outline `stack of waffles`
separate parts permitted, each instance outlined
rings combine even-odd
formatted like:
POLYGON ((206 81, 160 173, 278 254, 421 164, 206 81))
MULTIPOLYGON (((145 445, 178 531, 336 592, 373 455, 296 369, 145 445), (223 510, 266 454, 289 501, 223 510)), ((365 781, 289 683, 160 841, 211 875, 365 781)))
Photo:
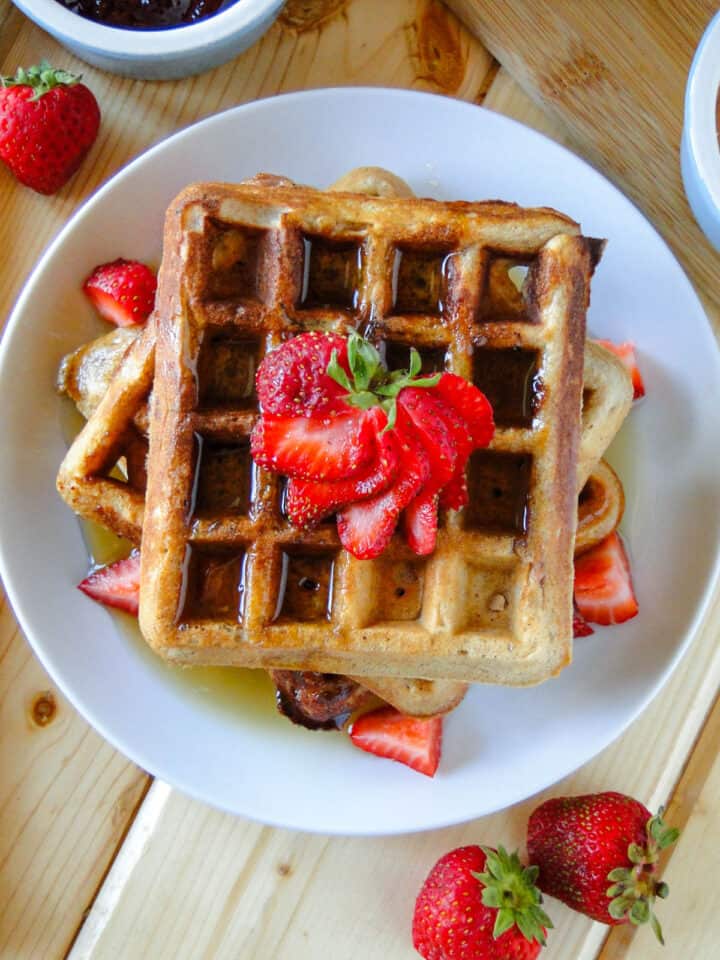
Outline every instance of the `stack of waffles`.
MULTIPOLYGON (((622 487, 601 456, 630 408, 630 379, 611 353, 584 340, 589 283, 603 244, 583 237, 577 224, 556 212, 496 202, 448 203, 414 198, 402 181, 382 171, 362 170, 323 192, 264 174, 238 185, 200 184, 185 189, 168 210, 155 314, 141 334, 105 337, 108 364, 114 375, 102 399, 86 404, 89 420, 62 464, 57 487, 75 511, 142 545, 140 626, 154 651, 177 664, 258 667, 349 675, 406 713, 429 716, 457 705, 469 683, 531 684, 555 675, 571 659, 573 551, 591 546, 614 528, 622 512, 622 487), (264 355, 292 336, 315 328, 343 333, 357 329, 376 344, 391 368, 406 366, 411 346, 420 351, 424 373, 447 368, 480 386, 493 406, 497 429, 489 448, 473 454, 468 467, 469 506, 441 515, 436 551, 428 557, 415 557, 399 535, 377 560, 357 560, 340 547, 334 523, 296 530, 284 516, 284 480, 254 466, 248 439, 258 417, 254 374, 264 355)), ((64 364, 64 387, 81 398, 83 353, 64 364)))

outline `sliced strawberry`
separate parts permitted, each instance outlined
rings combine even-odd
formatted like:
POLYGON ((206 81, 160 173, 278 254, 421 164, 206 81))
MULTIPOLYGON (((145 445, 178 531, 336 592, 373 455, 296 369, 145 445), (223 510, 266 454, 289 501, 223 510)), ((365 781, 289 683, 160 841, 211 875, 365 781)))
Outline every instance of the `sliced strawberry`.
POLYGON ((457 452, 447 420, 443 415, 443 410, 448 410, 428 389, 404 388, 397 398, 398 405, 410 419, 427 452, 430 463, 430 475, 418 494, 408 506, 405 516, 405 530, 409 545, 417 554, 426 555, 435 549, 438 520, 438 494, 446 485, 454 474, 457 457, 457 452))
POLYGON ((154 272, 143 263, 121 259, 98 266, 84 282, 83 290, 103 318, 121 327, 144 324, 154 307, 157 282, 154 272))
POLYGON ((379 556, 389 544, 396 527, 400 513, 414 497, 429 477, 430 467, 427 453, 410 424, 406 422, 404 412, 398 409, 398 421, 395 430, 400 449, 400 459, 398 472, 391 486, 383 493, 370 499, 348 506, 338 514, 337 524, 339 537, 344 548, 360 560, 379 556))
POLYGON ((427 495, 421 491, 410 503, 404 513, 404 529, 408 544, 415 553, 422 556, 433 552, 436 544, 438 524, 438 494, 427 495))
POLYGON ((452 476, 440 494, 440 507, 458 510, 468 504, 468 493, 465 469, 468 459, 474 448, 474 444, 466 421, 457 411, 436 397, 435 401, 452 439, 456 454, 455 468, 452 476))
POLYGON ((263 411, 279 416, 325 417, 333 413, 346 412, 348 407, 343 398, 349 392, 326 373, 334 350, 341 368, 349 375, 347 340, 337 334, 312 331, 293 338, 266 355, 258 369, 256 377, 257 394, 263 411))
POLYGON ((439 505, 445 509, 449 509, 458 510, 467 505, 469 501, 469 496, 465 471, 466 460, 463 464, 462 468, 456 465, 456 470, 453 476, 440 494, 439 505))
POLYGON ((251 435, 251 452, 256 463, 260 466, 290 477, 315 480, 339 480, 351 478, 371 461, 375 450, 374 435, 374 418, 368 415, 369 411, 351 410, 349 413, 321 420, 304 417, 279 417, 265 414, 258 422, 251 435))
POLYGON ((135 615, 138 615, 140 580, 140 553, 134 550, 128 557, 94 571, 78 585, 78 588, 93 599, 108 606, 114 607, 135 615))
POLYGON ((636 359, 634 342, 628 341, 618 344, 609 340, 599 339, 595 341, 612 352, 618 357, 631 375, 633 387, 633 399, 637 399, 645 395, 645 386, 636 359))
MULTIPOLYGON (((367 469, 348 480, 326 481, 317 481, 292 478, 288 481, 285 507, 290 522, 300 528, 307 528, 339 509, 357 501, 365 500, 386 490, 397 475, 400 455, 399 447, 394 431, 382 432, 384 423, 375 423, 378 430, 376 454, 367 469)), ((385 414, 378 408, 374 408, 380 418, 386 422, 385 414)))
POLYGON ((638 605, 634 594, 628 560, 622 542, 617 533, 613 533, 599 544, 576 559, 575 564, 575 602, 580 613, 588 621, 604 625, 622 623, 638 614, 638 605))
POLYGON ((492 408, 484 394, 475 386, 456 374, 445 372, 433 390, 441 400, 456 411, 467 423, 475 448, 488 446, 494 434, 494 424, 492 408))
POLYGON ((430 777, 434 776, 440 760, 442 741, 442 717, 436 717, 426 720, 407 717, 390 706, 365 714, 355 721, 350 730, 350 736, 354 745, 367 752, 400 762, 430 777))
POLYGON ((405 388, 398 395, 397 402, 411 421, 416 432, 428 453, 430 464, 430 475, 423 489, 423 493, 429 495, 438 493, 446 484, 452 476, 455 468, 456 452, 452 437, 438 404, 432 395, 431 390, 416 388, 405 388))
POLYGON ((573 605, 573 638, 578 638, 588 636, 594 634, 594 630, 592 628, 579 611, 576 602, 573 605))

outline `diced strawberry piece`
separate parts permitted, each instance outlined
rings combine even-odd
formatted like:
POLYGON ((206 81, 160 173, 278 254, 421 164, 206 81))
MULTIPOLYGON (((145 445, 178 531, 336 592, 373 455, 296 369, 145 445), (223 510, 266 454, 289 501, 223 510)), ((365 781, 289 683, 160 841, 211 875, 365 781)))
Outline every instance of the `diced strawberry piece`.
POLYGON ((321 420, 304 417, 280 417, 266 414, 258 421, 251 435, 251 452, 257 465, 287 476, 313 480, 338 480, 351 478, 371 461, 375 450, 374 435, 374 420, 366 411, 352 410, 349 413, 321 420))
POLYGON ((579 611, 575 602, 573 605, 573 637, 578 638, 588 636, 594 634, 594 630, 592 628, 579 611))
POLYGON ((365 714, 355 721, 350 730, 350 737, 355 746, 374 755, 398 761, 430 777, 434 776, 440 760, 442 741, 442 717, 436 717, 426 720, 407 717, 390 706, 365 714))
POLYGON ((350 371, 348 360, 347 339, 337 334, 313 331, 294 337, 266 355, 258 369, 256 377, 257 394, 263 411, 279 416, 325 417, 333 413, 347 412, 348 405, 343 399, 348 392, 326 373, 334 350, 339 364, 349 377, 350 371))
POLYGON ((360 560, 379 556, 389 544, 396 527, 401 512, 415 496, 429 477, 430 467, 427 453, 411 426, 405 419, 405 414, 399 408, 397 425, 395 431, 400 448, 400 457, 398 473, 390 487, 383 493, 370 499, 348 506, 339 513, 337 521, 338 533, 343 547, 360 560))
POLYGON ((347 480, 327 481, 317 481, 292 478, 288 481, 285 507, 289 521, 299 528, 308 528, 338 509, 358 501, 365 500, 386 490, 397 475, 400 455, 399 447, 394 431, 382 431, 387 421, 385 413, 378 406, 367 413, 373 419, 377 433, 375 456, 366 470, 347 480))
POLYGON ((633 387, 633 399, 637 399, 645 395, 645 386, 637 363, 634 342, 628 341, 618 344, 609 340, 599 339, 595 341, 612 352, 618 357, 631 375, 633 387))
POLYGON ((93 599, 103 604, 123 610, 134 615, 138 615, 140 582, 140 553, 135 551, 126 558, 94 571, 78 585, 78 588, 93 599))
POLYGON ((406 538, 409 546, 417 555, 427 555, 433 552, 436 544, 438 524, 438 494, 427 495, 421 491, 411 502, 406 509, 404 515, 404 526, 406 538))
POLYGON ((103 318, 121 327, 144 324, 154 308, 157 281, 154 272, 144 264, 123 259, 97 266, 83 284, 83 290, 103 318))
POLYGON ((638 614, 638 605, 634 594, 628 560, 622 542, 617 533, 613 533, 599 544, 576 559, 575 564, 575 600, 578 610, 587 621, 604 625, 622 623, 638 614))
POLYGON ((440 399, 462 416, 468 426, 475 448, 486 447, 494 435, 494 424, 492 408, 484 394, 475 386, 456 374, 445 372, 433 390, 440 399))

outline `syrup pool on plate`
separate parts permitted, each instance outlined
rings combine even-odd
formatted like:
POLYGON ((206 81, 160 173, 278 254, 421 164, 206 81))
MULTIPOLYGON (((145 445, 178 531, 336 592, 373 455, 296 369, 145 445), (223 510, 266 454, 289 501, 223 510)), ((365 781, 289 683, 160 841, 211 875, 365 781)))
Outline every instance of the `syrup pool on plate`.
MULTIPOLYGON (((276 724, 284 729, 288 722, 277 712, 275 704, 275 689, 266 671, 231 667, 183 667, 169 664, 153 652, 141 635, 136 618, 120 611, 108 609, 120 641, 130 644, 139 657, 166 682, 174 684, 201 706, 222 711, 224 715, 245 723, 249 721, 276 724)), ((88 553, 88 569, 103 566, 128 556, 133 546, 91 521, 79 520, 88 553)), ((84 424, 84 420, 70 400, 63 399, 61 403, 61 431, 68 446, 84 424)))

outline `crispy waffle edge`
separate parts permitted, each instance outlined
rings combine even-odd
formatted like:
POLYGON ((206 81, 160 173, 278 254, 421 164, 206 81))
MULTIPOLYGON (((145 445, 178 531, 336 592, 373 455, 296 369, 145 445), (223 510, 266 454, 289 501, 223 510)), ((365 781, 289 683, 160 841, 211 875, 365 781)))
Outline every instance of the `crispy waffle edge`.
MULTIPOLYGON (((558 216, 558 227, 569 231, 549 240, 547 254, 539 257, 529 282, 536 302, 550 304, 561 286, 568 298, 562 308, 569 314, 571 335, 564 340, 566 376, 554 395, 546 399, 545 417, 565 406, 577 411, 577 423, 557 439, 555 489, 549 490, 544 509, 568 522, 556 523, 553 535, 560 566, 552 572, 529 568, 527 582, 518 586, 521 594, 539 589, 556 613, 555 622, 522 623, 526 638, 535 638, 515 662, 516 668, 501 676, 490 661, 487 669, 467 670, 468 659, 418 654, 417 644, 411 659, 395 651, 391 656, 375 634, 363 651, 338 648, 331 652, 311 640, 307 648, 262 649, 255 643, 235 643, 232 630, 223 629, 216 645, 201 644, 204 661, 311 669, 352 674, 385 673, 511 683, 535 683, 556 672, 570 660, 571 635, 568 584, 572 582, 572 541, 576 510, 573 477, 579 426, 585 310, 596 244, 576 235, 578 226, 558 216), (540 647, 550 649, 547 657, 536 656, 540 647)), ((151 421, 152 465, 147 503, 154 505, 146 515, 145 542, 153 545, 149 552, 143 551, 143 600, 140 626, 153 647, 168 658, 192 663, 200 645, 184 649, 171 643, 178 611, 179 595, 167 589, 167 551, 162 542, 167 530, 173 535, 185 528, 189 507, 188 496, 168 504, 167 489, 172 487, 174 466, 192 456, 187 434, 181 446, 160 442, 175 432, 179 419, 192 404, 193 379, 170 359, 196 347, 190 327, 166 322, 161 327, 158 339, 161 393, 157 387, 151 421), (178 397, 185 401, 182 409, 172 408, 178 397)), ((181 317, 188 308, 187 291, 175 281, 188 267, 182 261, 184 239, 181 220, 187 207, 200 204, 208 215, 219 215, 219 204, 238 187, 198 185, 185 190, 169 210, 166 226, 164 259, 160 277, 157 314, 165 319, 181 317)), ((519 208, 511 204, 448 205, 462 214, 474 206, 501 220, 518 216, 519 208)), ((279 201, 286 190, 297 196, 297 188, 277 187, 279 201)), ((388 203, 435 204, 434 201, 384 201, 388 203)), ((501 657, 505 669, 513 660, 512 655, 501 657)), ((366 639, 371 632, 360 630, 366 639)))

